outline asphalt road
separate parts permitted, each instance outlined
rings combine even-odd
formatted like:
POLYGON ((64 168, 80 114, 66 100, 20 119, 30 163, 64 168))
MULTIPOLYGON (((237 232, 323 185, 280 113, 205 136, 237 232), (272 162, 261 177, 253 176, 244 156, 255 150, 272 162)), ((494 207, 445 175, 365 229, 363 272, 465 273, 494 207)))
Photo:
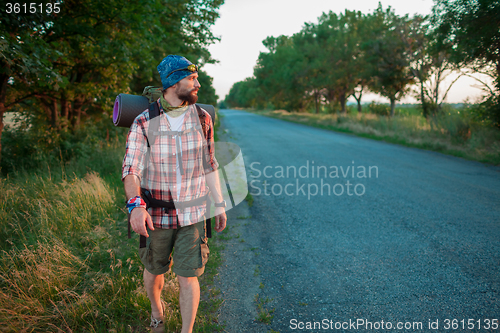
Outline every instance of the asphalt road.
POLYGON ((254 203, 249 209, 244 203, 229 212, 230 237, 224 252, 225 261, 220 273, 219 286, 224 300, 219 321, 226 324, 226 332, 324 332, 329 331, 364 332, 479 332, 500 331, 500 183, 500 168, 440 154, 313 128, 234 110, 221 110, 227 140, 241 146, 254 203), (258 321, 259 312, 268 312, 274 316, 267 325, 258 321))

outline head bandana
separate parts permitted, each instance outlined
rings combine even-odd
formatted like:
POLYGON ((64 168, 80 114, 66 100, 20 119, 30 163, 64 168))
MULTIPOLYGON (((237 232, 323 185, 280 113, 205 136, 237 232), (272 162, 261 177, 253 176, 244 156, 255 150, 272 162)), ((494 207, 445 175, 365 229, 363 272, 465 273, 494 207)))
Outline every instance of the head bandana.
POLYGON ((157 67, 158 72, 159 72, 163 88, 166 89, 175 84, 184 78, 192 74, 198 70, 188 70, 188 65, 192 69, 197 67, 184 57, 176 55, 170 55, 165 57, 157 67))

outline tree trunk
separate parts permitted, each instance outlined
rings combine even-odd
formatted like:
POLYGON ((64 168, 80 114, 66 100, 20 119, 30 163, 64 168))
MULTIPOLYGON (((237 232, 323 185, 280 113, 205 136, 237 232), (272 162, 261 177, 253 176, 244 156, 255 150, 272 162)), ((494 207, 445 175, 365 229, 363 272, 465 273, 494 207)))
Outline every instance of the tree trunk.
MULTIPOLYGON (((9 76, 6 74, 0 74, 0 164, 1 162, 1 152, 2 148, 1 143, 1 139, 4 126, 3 120, 3 116, 5 112, 6 107, 5 109, 6 92, 8 81, 9 76)), ((0 172, 1 170, 1 163, 0 165, 0 172)))
POLYGON ((318 95, 319 95, 317 90, 315 90, 314 96, 315 102, 315 106, 316 114, 319 114, 318 95))
POLYGON ((52 127, 58 129, 59 129, 59 116, 58 103, 57 99, 54 98, 52 101, 52 127))
POLYGON ((357 103, 357 109, 360 114, 362 111, 362 109, 361 100, 364 87, 365 86, 361 85, 361 91, 359 92, 359 96, 360 97, 356 96, 356 92, 355 91, 352 95, 355 99, 357 103))
POLYGON ((393 117, 395 113, 395 106, 396 102, 395 98, 390 98, 391 109, 390 112, 390 116, 393 117))
POLYGON ((422 105, 423 112, 423 116, 426 118, 428 117, 429 113, 428 106, 425 99, 425 90, 424 83, 423 81, 419 79, 420 83, 420 97, 422 105))
POLYGON ((361 94, 359 98, 354 94, 352 96, 354 97, 357 103, 357 109, 360 114, 362 111, 361 98, 361 94))
POLYGON ((81 112, 83 105, 82 99, 78 97, 76 99, 75 97, 73 108, 73 119, 72 117, 73 128, 74 130, 79 129, 81 121, 81 112))
POLYGON ((346 101, 347 99, 345 93, 341 93, 339 97, 339 101, 341 105, 341 112, 344 114, 346 114, 346 101))
POLYGON ((328 102, 328 106, 330 114, 331 113, 336 112, 335 108, 334 110, 335 95, 333 90, 327 89, 326 96, 325 96, 328 102))
POLYGON ((62 92, 61 97, 61 117, 68 121, 69 118, 69 113, 68 102, 67 97, 65 92, 62 92))
POLYGON ((497 93, 500 93, 500 61, 499 59, 496 65, 497 72, 497 76, 496 83, 497 93))

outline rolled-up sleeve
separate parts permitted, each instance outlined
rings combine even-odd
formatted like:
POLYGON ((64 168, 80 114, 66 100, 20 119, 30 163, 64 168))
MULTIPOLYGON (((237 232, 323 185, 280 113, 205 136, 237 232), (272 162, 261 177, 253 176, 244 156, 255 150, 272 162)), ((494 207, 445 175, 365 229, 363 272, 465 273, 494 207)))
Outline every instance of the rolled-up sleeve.
POLYGON ((128 133, 126 145, 126 151, 123 162, 122 169, 122 182, 127 175, 137 175, 141 180, 144 168, 145 157, 147 150, 147 139, 145 134, 144 121, 139 117, 134 120, 134 121, 128 133))
POLYGON ((215 171, 220 167, 216 159, 215 155, 214 132, 214 128, 209 115, 205 119, 205 123, 204 125, 208 127, 207 134, 207 138, 206 138, 208 145, 207 144, 208 154, 205 154, 206 161, 205 166, 205 173, 209 173, 215 171))

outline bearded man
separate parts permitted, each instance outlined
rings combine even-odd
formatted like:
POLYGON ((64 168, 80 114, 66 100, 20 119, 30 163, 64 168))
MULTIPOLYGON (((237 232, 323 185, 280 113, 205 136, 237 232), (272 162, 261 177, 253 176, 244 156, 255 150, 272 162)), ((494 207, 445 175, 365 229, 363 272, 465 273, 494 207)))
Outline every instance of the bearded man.
POLYGON ((159 109, 159 116, 149 120, 150 111, 146 110, 137 117, 131 127, 127 139, 126 153, 123 164, 122 173, 131 228, 141 236, 139 255, 144 266, 144 283, 151 306, 151 328, 153 332, 165 332, 164 313, 165 305, 160 297, 164 282, 164 274, 168 272, 172 264, 172 252, 174 248, 172 271, 177 275, 180 288, 179 300, 182 320, 182 333, 192 332, 200 297, 198 278, 203 273, 208 257, 207 232, 204 218, 209 216, 206 203, 210 194, 215 205, 215 230, 220 233, 226 226, 225 204, 220 186, 214 149, 214 129, 210 114, 195 105, 198 98, 197 93, 201 86, 198 80, 198 68, 187 59, 177 55, 168 55, 157 67, 163 87, 163 94, 156 102, 159 109), (143 200, 145 192, 158 202, 175 204, 175 208, 151 207, 143 200), (150 128, 154 128, 156 134, 152 137, 150 128))

